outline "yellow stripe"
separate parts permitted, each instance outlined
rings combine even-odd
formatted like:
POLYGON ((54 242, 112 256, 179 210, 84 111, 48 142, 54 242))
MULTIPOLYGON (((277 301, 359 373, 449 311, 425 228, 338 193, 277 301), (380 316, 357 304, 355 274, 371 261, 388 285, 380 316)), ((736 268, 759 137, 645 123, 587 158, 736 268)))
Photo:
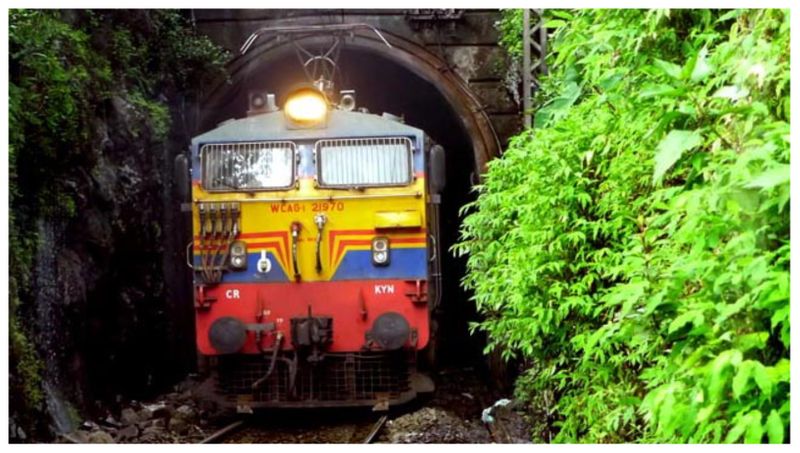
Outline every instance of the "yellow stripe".
POLYGON ((250 247, 249 245, 278 240, 274 238, 247 237, 243 239, 247 244, 249 253, 271 250, 285 273, 292 279, 291 228, 292 222, 300 222, 301 230, 298 245, 298 259, 303 281, 327 281, 334 275, 347 252, 358 250, 370 250, 370 244, 345 244, 342 250, 338 253, 342 240, 359 241, 370 241, 375 236, 389 236, 392 248, 409 248, 425 246, 426 232, 420 229, 406 230, 382 230, 376 233, 343 235, 336 234, 332 245, 330 241, 330 232, 372 230, 376 227, 376 213, 390 211, 397 212, 416 211, 420 213, 422 226, 426 224, 425 185, 423 178, 418 178, 408 187, 372 188, 361 190, 335 190, 315 188, 312 180, 299 180, 299 189, 288 191, 245 193, 209 193, 196 186, 193 191, 193 226, 195 234, 199 231, 198 202, 241 201, 240 232, 244 235, 267 232, 284 232, 288 235, 282 261, 276 247, 250 247), (317 228, 313 220, 316 214, 324 214, 326 218, 320 251, 323 270, 318 274, 315 268, 317 228), (420 238, 418 243, 393 242, 392 239, 411 238, 420 238), (373 198, 389 194, 390 198, 373 198), (341 196, 349 198, 337 200, 341 196))

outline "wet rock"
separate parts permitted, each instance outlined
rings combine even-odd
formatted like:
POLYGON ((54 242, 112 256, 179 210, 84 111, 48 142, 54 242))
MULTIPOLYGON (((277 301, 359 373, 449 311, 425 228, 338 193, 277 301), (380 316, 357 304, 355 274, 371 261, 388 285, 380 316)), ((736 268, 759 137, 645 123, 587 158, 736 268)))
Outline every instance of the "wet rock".
POLYGON ((80 426, 79 429, 86 431, 88 431, 97 430, 101 428, 95 423, 91 421, 87 420, 88 421, 84 421, 80 426))
POLYGON ((104 425, 116 428, 118 428, 122 426, 120 422, 115 419, 112 415, 108 415, 102 422, 104 425))
POLYGON ((89 434, 86 432, 81 430, 77 430, 70 433, 62 434, 63 438, 72 443, 89 443, 89 434))
POLYGON ((185 390, 178 395, 177 400, 177 401, 184 402, 190 402, 192 399, 193 395, 191 390, 185 390))
POLYGON ((93 432, 89 433, 88 438, 88 443, 104 443, 106 444, 115 443, 113 437, 107 432, 98 430, 93 432))
POLYGON ((160 440, 165 437, 164 428, 156 426, 147 426, 142 432, 138 440, 139 441, 145 443, 152 443, 160 440))
POLYGON ((501 443, 530 443, 529 427, 522 415, 518 410, 519 403, 508 399, 500 399, 493 405, 483 411, 481 419, 486 425, 495 441, 501 443))
POLYGON ((507 443, 531 443, 530 437, 529 428, 521 413, 514 410, 512 406, 505 406, 496 409, 494 413, 495 423, 489 428, 496 442, 507 443))
POLYGON ((174 416, 183 418, 189 420, 194 420, 197 415, 196 411, 189 405, 183 405, 179 407, 175 412, 174 416))
POLYGON ((169 421, 168 428, 172 431, 179 434, 186 434, 190 429, 196 419, 197 415, 195 409, 188 405, 182 405, 176 409, 169 421))
POLYGON ((118 431, 117 436, 117 441, 127 441, 135 439, 139 434, 139 429, 134 425, 130 425, 118 431))
POLYGON ((190 427, 189 423, 185 419, 178 417, 174 417, 170 419, 168 426, 170 431, 179 434, 186 434, 190 427))
POLYGON ((142 423, 140 427, 144 429, 152 427, 161 429, 165 429, 167 426, 167 422, 165 418, 156 418, 142 423))
POLYGON ((140 418, 135 410, 131 408, 126 408, 121 411, 120 419, 123 425, 133 425, 139 422, 140 418))
POLYGON ((396 443, 488 443, 492 441, 487 431, 481 424, 474 421, 464 420, 450 412, 439 408, 426 407, 420 410, 387 422, 386 433, 389 442, 396 443))
POLYGON ((147 404, 143 405, 141 410, 138 412, 138 416, 142 421, 149 420, 155 418, 161 418, 168 417, 170 413, 169 409, 165 403, 162 402, 154 404, 147 404))

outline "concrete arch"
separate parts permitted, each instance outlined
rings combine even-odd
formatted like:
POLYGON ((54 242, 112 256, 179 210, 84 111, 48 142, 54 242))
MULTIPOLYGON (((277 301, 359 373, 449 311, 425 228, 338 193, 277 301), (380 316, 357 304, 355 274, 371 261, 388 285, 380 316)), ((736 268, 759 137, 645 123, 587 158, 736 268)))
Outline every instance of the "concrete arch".
MULTIPOLYGON (((501 154, 501 145, 493 126, 481 102, 460 76, 453 71, 441 58, 420 45, 386 31, 380 30, 384 38, 392 45, 391 49, 377 36, 371 32, 353 32, 343 40, 343 47, 368 53, 388 59, 410 71, 435 87, 452 108, 471 142, 476 175, 481 175, 485 170, 486 162, 501 154)), ((227 65, 231 78, 230 83, 222 82, 213 87, 201 103, 206 110, 222 103, 228 92, 258 65, 271 59, 276 59, 294 51, 292 45, 286 41, 273 37, 261 36, 245 55, 238 55, 227 65)), ((329 38, 320 36, 307 36, 296 41, 304 46, 311 46, 328 42, 329 38)))

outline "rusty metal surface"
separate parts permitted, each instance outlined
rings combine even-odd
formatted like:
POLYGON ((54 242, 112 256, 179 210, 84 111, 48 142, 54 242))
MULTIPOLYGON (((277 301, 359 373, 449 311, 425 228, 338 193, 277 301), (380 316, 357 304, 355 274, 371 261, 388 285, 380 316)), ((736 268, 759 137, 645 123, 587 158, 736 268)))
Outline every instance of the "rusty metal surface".
POLYGON ((522 69, 523 83, 523 111, 525 127, 530 128, 532 124, 532 91, 538 89, 539 83, 539 77, 547 73, 545 60, 547 49, 547 33, 542 9, 523 9, 523 65, 522 69))
POLYGON ((412 369, 403 351, 393 354, 364 353, 358 354, 330 354, 321 362, 315 365, 299 364, 293 381, 292 376, 292 361, 287 354, 282 355, 272 373, 253 391, 252 384, 265 376, 269 362, 261 357, 243 356, 221 358, 214 377, 216 400, 226 406, 252 409, 266 407, 334 407, 375 406, 384 401, 388 405, 395 405, 412 400, 418 394, 413 384, 419 380, 412 380, 412 369))

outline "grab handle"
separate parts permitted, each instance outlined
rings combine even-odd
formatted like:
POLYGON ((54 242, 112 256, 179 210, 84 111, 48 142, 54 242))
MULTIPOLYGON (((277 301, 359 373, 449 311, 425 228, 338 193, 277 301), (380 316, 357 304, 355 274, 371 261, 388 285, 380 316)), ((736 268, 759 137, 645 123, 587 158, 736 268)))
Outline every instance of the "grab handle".
POLYGON ((316 270, 318 274, 322 271, 321 254, 321 245, 324 227, 327 220, 327 218, 324 213, 319 213, 314 216, 314 221, 317 227, 318 231, 316 242, 316 270))
POLYGON ((301 278, 298 262, 298 257, 297 253, 298 241, 301 228, 301 224, 298 222, 293 222, 291 226, 292 246, 292 262, 295 281, 299 282, 301 278))
POLYGON ((185 254, 187 267, 188 266, 190 269, 194 269, 194 267, 191 261, 190 260, 191 253, 190 251, 192 247, 194 241, 190 241, 187 245, 185 254))

